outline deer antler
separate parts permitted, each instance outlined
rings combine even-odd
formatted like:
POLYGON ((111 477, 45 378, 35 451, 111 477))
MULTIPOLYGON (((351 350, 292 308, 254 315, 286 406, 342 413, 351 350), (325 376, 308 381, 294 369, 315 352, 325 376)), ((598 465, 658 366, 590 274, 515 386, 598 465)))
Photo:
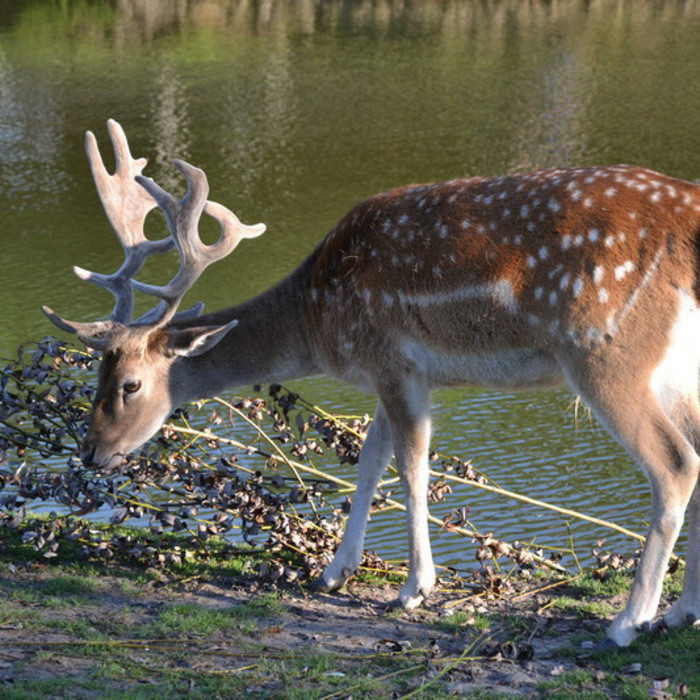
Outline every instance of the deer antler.
POLYGON ((179 201, 152 180, 139 174, 134 178, 155 201, 165 216, 169 231, 181 258, 181 266, 175 276, 167 285, 157 286, 131 280, 136 289, 163 299, 159 307, 139 320, 154 326, 163 326, 173 317, 183 296, 199 277, 207 266, 231 253, 242 239, 260 236, 267 229, 263 223, 250 226, 242 224, 235 214, 221 204, 207 201, 209 186, 204 171, 180 160, 175 160, 174 165, 186 177, 188 188, 183 198, 179 201), (218 221, 221 227, 221 233, 217 242, 211 245, 204 244, 199 237, 198 225, 203 212, 218 221))
POLYGON ((86 134, 86 151, 96 187, 105 212, 116 235, 125 252, 125 259, 118 271, 110 275, 91 272, 76 266, 74 270, 77 276, 106 288, 116 297, 116 303, 110 317, 114 321, 124 324, 129 323, 133 309, 134 297, 131 280, 139 272, 149 255, 170 251, 175 243, 170 237, 155 241, 146 240, 143 229, 146 216, 156 205, 154 199, 142 188, 136 185, 135 178, 140 176, 147 162, 145 158, 134 160, 131 154, 126 136, 121 126, 111 118, 107 123, 108 131, 114 148, 116 163, 115 173, 111 175, 107 172, 94 135, 90 130, 86 134))
MULTIPOLYGON (((109 320, 90 323, 78 323, 65 320, 46 306, 41 309, 55 325, 65 331, 75 333, 87 344, 100 349, 107 346, 110 335, 116 327, 128 325, 149 328, 162 327, 173 318, 183 296, 209 264, 228 255, 243 238, 251 238, 262 234, 266 228, 264 224, 244 226, 233 213, 220 204, 206 201, 209 188, 204 171, 177 159, 174 164, 187 180, 188 188, 184 198, 177 200, 153 181, 140 174, 147 163, 145 158, 133 159, 125 133, 117 122, 111 119, 106 123, 115 154, 116 167, 113 176, 107 172, 93 132, 86 132, 86 152, 99 196, 111 225, 125 253, 125 259, 119 270, 109 275, 88 271, 79 267, 73 267, 77 276, 107 289, 114 295, 116 302, 109 320), (168 285, 160 287, 139 282, 133 279, 150 255, 169 251, 176 246, 182 260, 179 271, 168 285), (157 205, 163 211, 171 236, 160 240, 149 241, 143 231, 146 216, 157 205), (212 216, 221 225, 221 236, 215 244, 209 246, 202 243, 197 228, 202 212, 212 216), (131 321, 134 303, 134 288, 163 299, 158 305, 135 321, 131 321)), ((199 303, 190 309, 177 313, 176 319, 190 318, 199 315, 204 305, 199 303)))

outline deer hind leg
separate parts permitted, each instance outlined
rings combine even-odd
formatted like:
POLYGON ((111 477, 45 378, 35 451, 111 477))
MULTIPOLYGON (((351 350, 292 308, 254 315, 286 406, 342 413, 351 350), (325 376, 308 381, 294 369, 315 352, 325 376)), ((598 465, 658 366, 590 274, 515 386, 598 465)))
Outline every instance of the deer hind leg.
POLYGON ((355 572, 361 561, 366 528, 370 509, 380 477, 389 464, 392 454, 391 432, 385 411, 380 402, 360 453, 358 465, 358 481, 357 488, 343 538, 332 561, 326 569, 316 585, 317 589, 327 592, 340 588, 351 575, 355 572))
POLYGON ((401 591, 396 603, 406 609, 412 609, 420 605, 429 595, 435 583, 436 578, 429 537, 427 492, 429 479, 428 457, 431 427, 430 418, 430 393, 426 382, 419 376, 407 377, 399 389, 392 387, 383 394, 383 402, 387 411, 395 450, 396 462, 404 494, 408 527, 409 559, 409 576, 401 591))
MULTIPOLYGON (((676 627, 688 624, 693 624, 700 620, 700 477, 697 478, 688 507, 688 539, 683 588, 681 595, 664 617, 663 621, 669 627, 676 627)), ((697 453, 700 448, 700 409, 698 405, 697 396, 692 396, 679 403, 683 409, 680 423, 682 431, 694 445, 697 453)))
POLYGON ((695 624, 700 618, 700 478, 696 483, 688 509, 688 543, 683 588, 681 595, 664 617, 663 621, 669 627, 676 627, 688 624, 695 624))
POLYGON ((605 426, 635 458, 645 470, 651 483, 652 497, 652 510, 649 529, 637 572, 626 606, 610 626, 604 647, 627 646, 634 640, 640 630, 649 626, 657 610, 669 558, 683 522, 684 514, 697 480, 700 461, 693 443, 675 423, 665 409, 660 392, 655 388, 640 386, 632 371, 626 380, 624 376, 606 375, 605 368, 598 365, 595 373, 578 377, 572 383, 575 387, 586 388, 581 394, 605 426))

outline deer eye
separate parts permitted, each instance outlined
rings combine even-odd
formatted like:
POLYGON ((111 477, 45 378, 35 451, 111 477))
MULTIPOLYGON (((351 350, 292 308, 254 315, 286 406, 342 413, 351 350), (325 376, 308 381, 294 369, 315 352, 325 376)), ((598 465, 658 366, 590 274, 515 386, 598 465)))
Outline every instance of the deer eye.
POLYGON ((126 394, 131 394, 137 392, 141 387, 141 380, 129 380, 123 384, 123 389, 126 394))

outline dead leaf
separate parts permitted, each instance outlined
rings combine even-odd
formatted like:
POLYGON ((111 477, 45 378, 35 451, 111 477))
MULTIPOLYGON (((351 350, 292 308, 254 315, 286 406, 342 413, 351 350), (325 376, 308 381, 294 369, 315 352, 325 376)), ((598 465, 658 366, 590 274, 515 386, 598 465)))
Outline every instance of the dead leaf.
POLYGON ((377 641, 376 647, 379 651, 383 647, 387 649, 393 653, 397 653, 401 652, 405 649, 410 648, 410 643, 406 640, 401 641, 385 638, 377 641))
POLYGON ((620 669, 621 673, 631 675, 635 675, 641 673, 642 668, 642 664, 638 662, 625 666, 620 669))

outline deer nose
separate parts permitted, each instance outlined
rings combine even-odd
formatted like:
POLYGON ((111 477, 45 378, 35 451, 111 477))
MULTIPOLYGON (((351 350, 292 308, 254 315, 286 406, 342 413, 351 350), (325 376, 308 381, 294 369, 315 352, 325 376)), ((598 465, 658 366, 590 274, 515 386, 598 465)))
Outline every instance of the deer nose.
POLYGON ((83 445, 80 452, 80 456, 82 461, 84 465, 89 466, 94 466, 94 459, 96 448, 90 442, 86 441, 83 445))

